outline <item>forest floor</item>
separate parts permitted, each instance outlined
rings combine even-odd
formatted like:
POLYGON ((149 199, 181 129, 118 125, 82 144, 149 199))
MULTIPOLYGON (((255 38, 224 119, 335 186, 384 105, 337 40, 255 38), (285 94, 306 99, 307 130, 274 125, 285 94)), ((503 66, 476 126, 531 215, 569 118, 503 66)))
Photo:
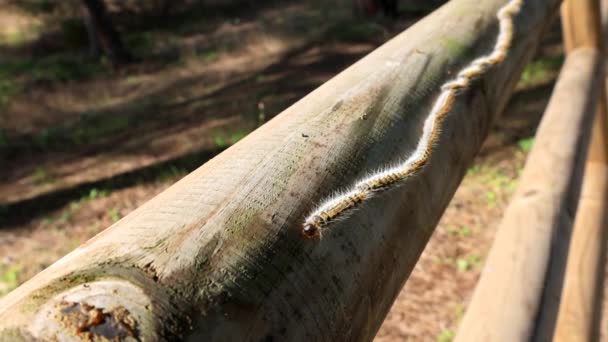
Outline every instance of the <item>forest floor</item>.
MULTIPOLYGON (((179 9, 160 26, 152 8, 136 8, 137 21, 129 19, 126 9, 113 9, 128 46, 141 61, 114 71, 106 61, 88 57, 85 33, 75 14, 56 8, 21 8, 11 3, 0 5, 0 166, 0 271, 0 296, 7 293, 235 142, 433 9, 432 5, 417 7, 402 1, 402 17, 393 21, 378 17, 370 19, 354 18, 348 2, 307 1, 239 2, 229 6, 216 1, 204 8, 179 9)), ((535 59, 525 69, 517 89, 501 119, 495 125, 458 190, 415 269, 377 335, 377 341, 450 341, 470 298, 503 211, 515 187, 563 58, 558 25, 543 40, 535 59)))

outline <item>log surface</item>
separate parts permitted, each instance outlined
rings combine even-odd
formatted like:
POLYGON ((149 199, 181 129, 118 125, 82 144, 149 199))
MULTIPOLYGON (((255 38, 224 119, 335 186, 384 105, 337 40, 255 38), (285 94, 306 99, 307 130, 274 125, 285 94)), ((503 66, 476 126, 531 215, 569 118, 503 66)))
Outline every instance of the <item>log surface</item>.
POLYGON ((598 340, 602 298, 606 241, 606 228, 608 221, 606 210, 608 199, 608 167, 605 163, 589 162, 585 167, 584 181, 568 253, 566 270, 553 341, 558 342, 594 341, 598 340))
POLYGON ((348 186, 369 172, 404 159, 415 148, 422 126, 441 85, 475 57, 491 51, 497 34, 496 12, 507 0, 453 0, 284 111, 280 115, 0 300, 0 337, 13 339, 44 338, 75 339, 101 336, 101 332, 123 339, 159 340, 287 340, 291 341, 372 340, 403 285, 482 142, 494 117, 502 111, 525 64, 529 61, 540 38, 556 12, 559 0, 527 1, 515 21, 515 38, 505 62, 476 82, 473 88, 459 96, 443 127, 439 141, 426 168, 417 177, 397 189, 375 197, 347 219, 335 224, 319 241, 302 238, 302 222, 313 206, 325 197, 348 186))
MULTIPOLYGON (((567 253, 560 244, 552 245, 557 236, 570 235, 576 202, 580 188, 583 163, 587 148, 602 77, 600 55, 596 49, 578 49, 567 57, 540 125, 517 189, 502 219, 479 281, 470 304, 459 328, 455 341, 529 341, 535 332, 535 323, 541 307, 546 308, 548 304, 541 305, 544 290, 548 281, 546 277, 552 253, 567 253)), ((558 303, 559 298, 550 298, 558 303)))
MULTIPOLYGON (((602 299, 608 218, 606 210, 608 206, 608 142, 607 109, 605 81, 602 81, 599 86, 600 90, 597 109, 595 116, 585 171, 582 192, 578 205, 571 239, 567 255, 567 262, 553 339, 557 342, 574 341, 598 341, 602 299)), ((567 52, 578 47, 591 46, 602 52, 605 60, 605 45, 603 40, 608 27, 605 18, 602 26, 601 0, 566 0, 561 7, 563 34, 569 38, 565 42, 567 52)), ((605 67, 600 73, 605 76, 605 67)))

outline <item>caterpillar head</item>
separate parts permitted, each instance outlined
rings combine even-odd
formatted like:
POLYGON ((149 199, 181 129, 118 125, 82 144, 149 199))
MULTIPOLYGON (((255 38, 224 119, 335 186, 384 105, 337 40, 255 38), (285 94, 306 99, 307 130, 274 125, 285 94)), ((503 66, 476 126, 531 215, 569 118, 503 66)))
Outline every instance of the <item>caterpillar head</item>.
POLYGON ((320 230, 317 224, 313 223, 305 223, 303 226, 302 230, 302 234, 307 238, 311 239, 320 237, 320 230))

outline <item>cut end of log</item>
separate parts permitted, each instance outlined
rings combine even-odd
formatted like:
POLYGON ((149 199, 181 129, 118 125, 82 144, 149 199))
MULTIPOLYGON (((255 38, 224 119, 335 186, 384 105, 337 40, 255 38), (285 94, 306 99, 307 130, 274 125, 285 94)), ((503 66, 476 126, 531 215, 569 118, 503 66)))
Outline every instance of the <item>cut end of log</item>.
POLYGON ((25 333, 37 339, 47 340, 78 341, 112 341, 116 340, 127 341, 158 340, 158 336, 151 336, 157 330, 152 328, 151 313, 152 303, 149 297, 138 287, 128 282, 121 280, 104 280, 82 284, 57 295, 38 310, 25 333))

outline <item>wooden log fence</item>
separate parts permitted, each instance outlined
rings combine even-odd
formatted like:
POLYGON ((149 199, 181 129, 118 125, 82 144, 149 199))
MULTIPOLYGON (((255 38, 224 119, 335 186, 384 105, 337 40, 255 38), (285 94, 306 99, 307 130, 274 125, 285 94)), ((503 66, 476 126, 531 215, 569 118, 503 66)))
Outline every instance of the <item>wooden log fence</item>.
MULTIPOLYGON (((263 126, 0 300, 0 340, 248 341, 371 341, 415 264, 495 118, 502 112, 522 71, 559 8, 560 0, 522 0, 520 10, 499 15, 512 17, 512 33, 504 57, 491 55, 498 35, 508 26, 498 25, 497 13, 513 0, 452 0, 293 105, 263 126), (418 145, 425 120, 447 81, 453 80, 474 59, 485 69, 448 101, 451 106, 425 166, 403 184, 371 198, 320 236, 302 234, 304 222, 317 203, 381 168, 402 162, 418 145), (499 65, 484 66, 488 59, 499 65)), ((605 95, 602 47, 596 25, 587 29, 569 19, 575 9, 564 9, 565 34, 568 56, 540 127, 517 192, 504 217, 479 284, 455 341, 524 341, 532 338, 564 340, 577 335, 583 341, 593 336, 593 327, 580 321, 595 315, 586 308, 599 288, 597 278, 604 238, 603 218, 608 172, 605 162, 605 95), (572 257, 565 266, 572 220, 569 216, 579 197, 583 162, 597 102, 598 107, 570 251, 572 257), (581 292, 586 294, 584 304, 571 299, 581 292), (574 281, 581 266, 587 280, 574 281), (595 36, 593 44, 583 44, 584 36, 595 36)), ((591 5, 594 0, 568 0, 566 6, 591 5)))
POLYGON ((596 102, 599 95, 599 85, 603 80, 600 70, 600 57, 596 49, 582 49, 569 54, 539 128, 516 192, 513 197, 499 227, 482 275, 459 329, 456 341, 528 341, 535 332, 535 320, 538 315, 551 253, 552 242, 556 235, 568 233, 572 223, 572 197, 577 197, 577 190, 580 186, 582 160, 580 156, 585 154, 596 102))
POLYGON ((606 101, 604 59, 599 0, 572 1, 566 0, 562 6, 562 23, 565 49, 569 54, 536 137, 536 145, 530 154, 518 190, 505 214, 475 293, 459 329, 456 341, 597 341, 605 240, 607 180, 606 101), (585 146, 590 136, 591 140, 588 155, 585 146), (582 167, 585 169, 581 192, 582 167), (569 131, 559 131, 567 126, 569 131), (581 159, 587 154, 587 162, 581 159))
MULTIPOLYGON (((605 82, 600 82, 597 109, 594 120, 590 148, 585 165, 584 180, 573 226, 572 237, 569 245, 560 296, 554 300, 553 306, 559 308, 556 313, 554 329, 544 329, 545 333, 554 331, 553 340, 558 342, 573 341, 594 341, 599 339, 605 260, 606 236, 608 197, 608 115, 605 82)), ((589 47, 599 50, 602 62, 606 57, 604 40, 606 28, 602 28, 602 11, 600 1, 579 1, 566 0, 561 7, 565 50, 571 55, 576 48, 589 47)), ((605 76, 604 64, 598 74, 605 76)))

